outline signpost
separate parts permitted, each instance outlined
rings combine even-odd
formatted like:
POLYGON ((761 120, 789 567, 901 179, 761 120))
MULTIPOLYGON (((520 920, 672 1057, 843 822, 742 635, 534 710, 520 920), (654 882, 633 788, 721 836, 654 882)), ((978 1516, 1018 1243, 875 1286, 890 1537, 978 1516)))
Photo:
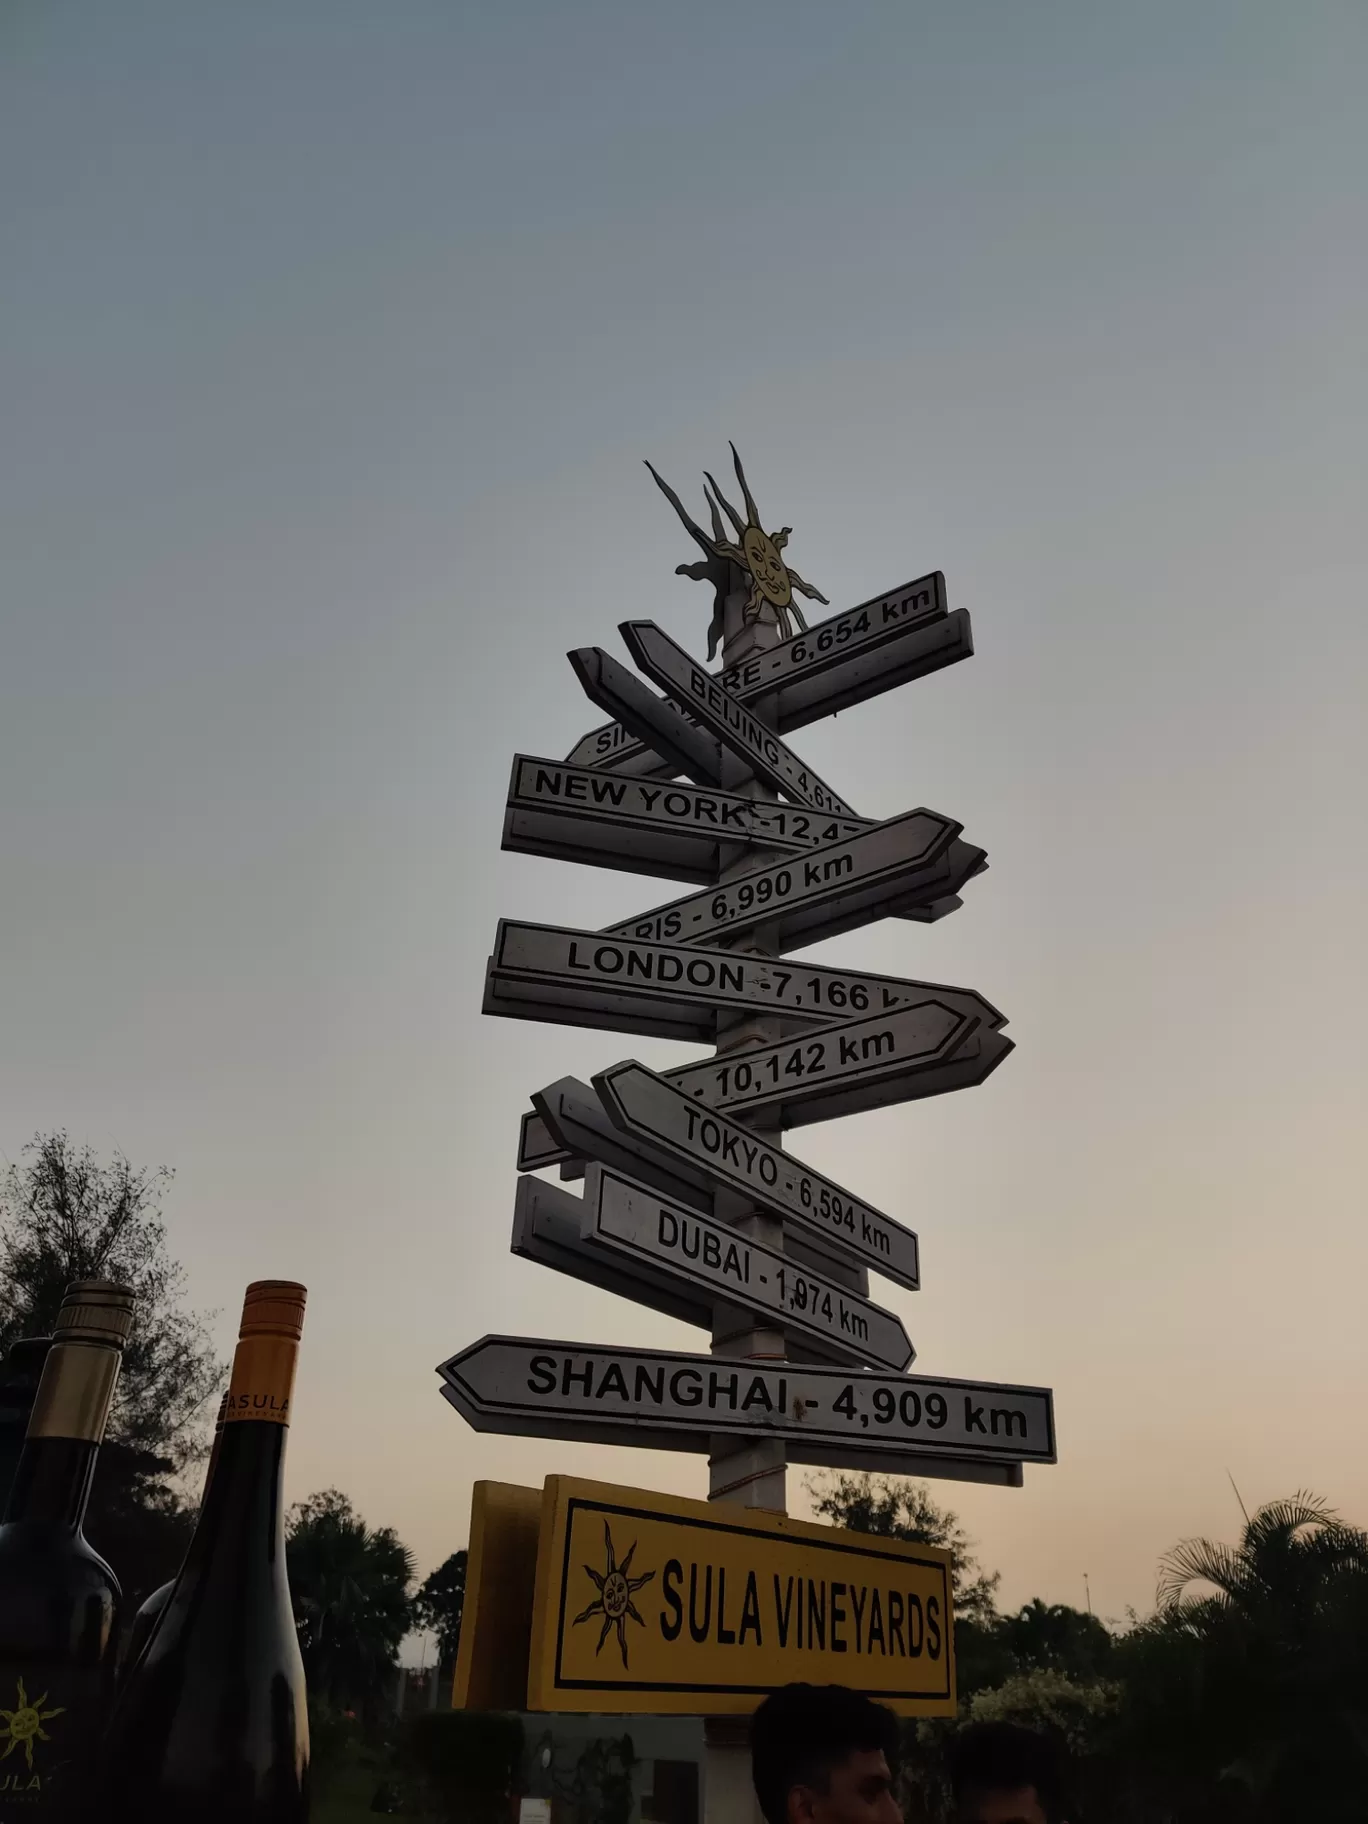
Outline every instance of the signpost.
POLYGON ((964 1479, 1016 1483, 1022 1464, 1055 1462, 1053 1405, 1048 1389, 719 1358, 490 1334, 439 1366, 444 1395, 476 1430, 508 1435, 557 1437, 596 1443, 706 1451, 715 1434, 764 1435, 784 1441, 791 1460, 916 1475, 954 1474, 964 1479))
POLYGON ((621 725, 636 737, 642 751, 631 755, 621 752, 618 765, 669 777, 681 772, 703 783, 717 783, 721 772, 720 744, 670 702, 655 696, 616 660, 598 648, 585 648, 570 652, 569 660, 587 696, 621 720, 621 725))
POLYGON ((721 843, 757 845, 799 856, 879 826, 868 819, 820 814, 687 783, 608 773, 594 768, 518 755, 514 762, 504 826, 503 848, 674 879, 715 883, 721 843))
POLYGON ((901 1369, 911 1365, 915 1352, 898 1318, 786 1256, 740 1235, 733 1226, 661 1196, 650 1188, 595 1163, 586 1171, 585 1235, 591 1242, 629 1259, 644 1276, 689 1288, 778 1324, 805 1337, 825 1359, 901 1369))
MULTIPOLYGON (((724 668, 720 680, 743 703, 778 695, 773 724, 781 735, 973 654, 970 619, 965 609, 946 614, 944 575, 938 572, 886 593, 724 668)), ((573 763, 618 770, 639 765, 647 749, 621 724, 609 724, 581 738, 567 758, 573 763)))
POLYGON ((655 478, 704 556, 680 571, 714 588, 708 659, 722 643, 722 671, 714 674, 650 620, 626 621, 619 630, 648 686, 598 646, 568 655, 584 692, 612 718, 561 761, 515 757, 503 828, 506 849, 685 882, 689 892, 597 931, 502 919, 485 974, 485 1012, 714 1046, 714 1055, 655 1072, 629 1058, 585 1083, 566 1076, 538 1092, 520 1127, 512 1248, 523 1257, 710 1333, 710 1355, 488 1335, 440 1366, 441 1393, 476 1431, 707 1454, 711 1504, 549 1481, 541 1521, 527 1703, 540 1708, 703 1711, 707 1717, 707 1824, 750 1824, 752 1801, 744 1751, 714 1720, 794 1675, 856 1684, 913 1714, 950 1714, 954 1700, 947 1566, 939 1555, 784 1521, 788 1461, 1020 1486, 1024 1466, 1056 1460, 1050 1391, 907 1373, 913 1352, 901 1315, 869 1298, 870 1272, 909 1292, 921 1286, 920 1242, 912 1230, 785 1151, 787 1128, 981 1084, 1013 1048, 998 1008, 974 990, 809 962, 785 954, 890 916, 930 923, 959 906, 959 892, 987 863, 951 816, 924 808, 866 819, 786 745, 786 733, 972 654, 968 614, 949 611, 939 571, 806 628, 798 600, 826 600, 786 559, 787 528, 767 532, 734 451, 740 507, 709 478, 710 536, 660 475, 655 478), (535 1175, 550 1168, 585 1183, 581 1198, 535 1175))
POLYGON ((952 866, 948 854, 962 826, 933 812, 922 810, 905 814, 845 839, 829 842, 809 854, 790 858, 608 927, 605 934, 641 938, 679 938, 691 944, 733 937, 763 924, 774 927, 773 945, 780 952, 805 945, 882 916, 893 906, 919 898, 934 900, 955 892, 983 860, 983 852, 962 843, 952 866))
POLYGON ((750 769, 753 774, 793 801, 821 812, 854 815, 853 809, 770 730, 760 715, 730 693, 652 621, 626 622, 619 629, 638 667, 681 702, 687 703, 691 714, 750 769))
POLYGON ((616 1714, 749 1713, 767 1692, 793 1680, 854 1685, 903 1715, 953 1715, 955 1695, 950 1553, 934 1547, 866 1537, 759 1512, 561 1477, 550 1477, 543 1498, 527 1680, 529 1706, 539 1711, 588 1710, 616 1714))
POLYGON ((594 1087, 610 1118, 622 1131, 669 1158, 676 1170, 738 1193, 775 1211, 826 1250, 873 1270, 913 1291, 920 1285, 917 1235, 740 1123, 700 1107, 675 1085, 635 1061, 627 1061, 594 1078, 594 1087))
POLYGON ((487 971, 484 1011, 514 1018, 528 1018, 708 1042, 714 1037, 715 1010, 736 1014, 761 1013, 815 1028, 844 1026, 855 1016, 934 1003, 961 1018, 1000 1026, 1003 1016, 974 991, 802 963, 782 963, 746 953, 696 945, 623 939, 575 929, 501 919, 487 971))

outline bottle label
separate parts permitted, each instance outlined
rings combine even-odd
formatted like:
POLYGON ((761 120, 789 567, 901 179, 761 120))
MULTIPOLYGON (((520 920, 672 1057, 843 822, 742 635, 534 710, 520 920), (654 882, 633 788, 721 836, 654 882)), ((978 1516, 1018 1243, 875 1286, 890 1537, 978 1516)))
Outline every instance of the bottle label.
POLYGON ((107 1686, 104 1673, 96 1669, 47 1666, 35 1663, 0 1663, 0 1824, 16 1824, 23 1820, 64 1820, 79 1817, 103 1717, 107 1686))
POLYGON ((222 1423, 226 1425, 239 1421, 267 1421, 285 1425, 289 1423, 294 1376, 299 1346, 297 1340, 271 1335, 244 1337, 237 1345, 230 1384, 222 1409, 222 1423))
POLYGON ((28 1425, 28 1437, 52 1437, 101 1442, 120 1366, 120 1354, 118 1349, 83 1343, 54 1342, 48 1353, 28 1425))

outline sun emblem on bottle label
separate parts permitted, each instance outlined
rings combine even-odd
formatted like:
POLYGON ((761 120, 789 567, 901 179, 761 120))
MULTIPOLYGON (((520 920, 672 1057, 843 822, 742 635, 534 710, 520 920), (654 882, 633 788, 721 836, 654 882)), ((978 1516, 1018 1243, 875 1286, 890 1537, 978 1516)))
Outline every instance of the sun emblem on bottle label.
POLYGON ((30 1702, 23 1678, 17 1679, 17 1704, 14 1710, 0 1709, 0 1741, 7 1743, 0 1760, 6 1759, 19 1747, 23 1748, 28 1769, 33 1769, 33 1744, 35 1740, 46 1742, 51 1739, 41 1725, 64 1713, 64 1707, 47 1710, 42 1709, 47 1700, 47 1692, 30 1702))
POLYGON ((593 1617, 603 1616, 603 1625, 595 1650, 597 1656, 611 1631, 615 1628, 624 1668, 628 1667, 628 1649, 626 1621, 629 1617, 644 1627, 645 1622, 632 1601, 632 1596, 654 1578, 654 1570, 635 1578, 628 1575, 636 1548, 635 1541, 618 1566, 609 1525, 604 1521, 606 1568, 602 1574, 586 1564, 582 1567, 599 1592, 598 1597, 574 1617, 573 1626, 593 1617))

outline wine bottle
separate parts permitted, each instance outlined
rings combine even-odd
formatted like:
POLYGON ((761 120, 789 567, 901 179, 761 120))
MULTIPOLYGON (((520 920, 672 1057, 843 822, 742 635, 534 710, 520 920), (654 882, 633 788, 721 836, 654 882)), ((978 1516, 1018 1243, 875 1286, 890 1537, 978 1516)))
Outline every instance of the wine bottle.
POLYGON ((113 1671, 114 1620, 120 1593, 116 1576, 83 1537, 82 1525, 124 1346, 133 1318, 133 1295, 127 1288, 103 1281, 84 1281, 68 1287, 45 1359, 0 1536, 0 1824, 81 1818, 113 1671))
POLYGON ((0 1366, 0 1513, 2 1517, 13 1482, 42 1371, 52 1340, 50 1336, 19 1339, 13 1343, 0 1366))
POLYGON ((117 1698, 100 1761, 100 1816, 116 1824, 300 1824, 308 1817, 308 1731, 304 1677, 286 1576, 282 1491, 283 1463, 306 1290, 293 1282, 263 1281, 249 1285, 213 1472, 187 1555, 161 1617, 117 1698))
MULTIPOLYGON (((176 1580, 173 1576, 152 1592, 140 1606, 135 1615, 120 1656, 120 1674, 125 1677, 134 1665, 161 1616, 174 1589, 176 1580)), ((214 1472, 222 1429, 223 1410, 227 1397, 226 1393, 220 1402, 200 1505, 202 1510, 214 1472)))

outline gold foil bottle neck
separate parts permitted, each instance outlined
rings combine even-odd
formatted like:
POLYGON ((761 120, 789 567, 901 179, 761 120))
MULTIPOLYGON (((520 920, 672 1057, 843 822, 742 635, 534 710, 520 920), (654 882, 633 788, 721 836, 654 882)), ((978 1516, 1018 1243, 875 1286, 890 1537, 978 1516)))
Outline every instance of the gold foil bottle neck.
POLYGON ((249 1284, 246 1290, 239 1336, 240 1340, 258 1336, 284 1337, 297 1343, 301 1338, 307 1294, 306 1287, 296 1282, 277 1280, 264 1280, 249 1284))
POLYGON ((68 1285, 53 1331, 53 1344, 88 1343, 122 1350, 128 1339, 133 1323, 135 1298, 131 1288, 106 1280, 84 1280, 68 1285))

